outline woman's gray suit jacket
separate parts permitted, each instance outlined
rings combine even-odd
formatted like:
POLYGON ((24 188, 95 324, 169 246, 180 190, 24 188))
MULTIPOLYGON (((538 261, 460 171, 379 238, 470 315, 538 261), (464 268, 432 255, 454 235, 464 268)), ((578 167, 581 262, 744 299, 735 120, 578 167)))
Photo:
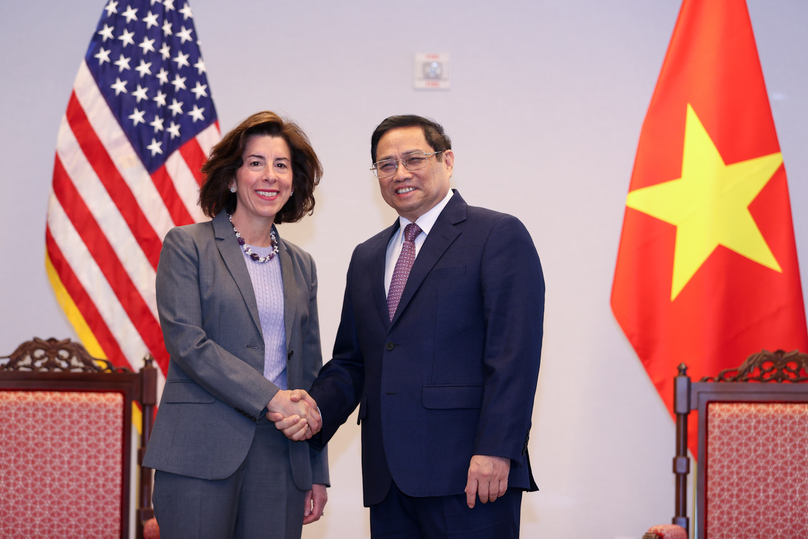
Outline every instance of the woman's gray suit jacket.
MULTIPOLYGON (((254 291, 242 252, 227 214, 223 211, 211 221, 172 229, 165 238, 158 267, 156 285, 159 316, 170 361, 160 407, 144 460, 144 466, 176 474, 212 480, 224 479, 233 474, 245 459, 254 436, 257 420, 265 414, 267 404, 279 389, 263 376, 264 344, 254 291)), ((289 242, 279 241, 279 255, 283 277, 288 387, 309 389, 322 364, 316 298, 317 289, 316 268, 310 255, 289 242)), ((313 483, 328 484, 327 454, 311 450, 307 443, 289 441, 291 471, 298 489, 309 490, 313 483)))

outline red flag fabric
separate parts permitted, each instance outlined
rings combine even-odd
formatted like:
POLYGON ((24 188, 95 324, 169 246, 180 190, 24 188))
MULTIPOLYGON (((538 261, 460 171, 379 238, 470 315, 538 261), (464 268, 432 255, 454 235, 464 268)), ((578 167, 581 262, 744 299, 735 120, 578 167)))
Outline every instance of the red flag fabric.
MULTIPOLYGON (((762 349, 808 350, 808 336, 786 177, 745 0, 684 0, 643 127, 630 185, 611 298, 612 311, 672 414, 673 380, 678 364, 685 363, 692 378, 698 379, 738 365, 749 355, 762 349)), ((695 436, 690 435, 691 449, 695 456, 695 436)))
POLYGON ((58 134, 52 189, 48 207, 46 234, 46 268, 58 300, 83 343, 94 356, 107 358, 115 365, 139 369, 146 351, 152 353, 164 374, 169 363, 157 316, 154 279, 163 237, 171 227, 205 219, 197 204, 201 167, 210 149, 221 137, 194 26, 192 12, 186 0, 174 7, 174 0, 108 0, 78 72, 58 134))

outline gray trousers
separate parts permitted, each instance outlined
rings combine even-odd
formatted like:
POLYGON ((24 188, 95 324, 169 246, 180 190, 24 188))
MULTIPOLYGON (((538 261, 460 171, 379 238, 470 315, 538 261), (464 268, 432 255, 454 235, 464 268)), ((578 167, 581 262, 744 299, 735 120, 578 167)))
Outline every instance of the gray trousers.
POLYGON ((289 462, 288 439, 263 417, 257 424, 255 437, 246 459, 232 476, 223 480, 207 480, 168 473, 159 470, 155 473, 153 498, 155 513, 162 539, 299 539, 301 535, 306 492, 297 488, 292 477, 289 462))

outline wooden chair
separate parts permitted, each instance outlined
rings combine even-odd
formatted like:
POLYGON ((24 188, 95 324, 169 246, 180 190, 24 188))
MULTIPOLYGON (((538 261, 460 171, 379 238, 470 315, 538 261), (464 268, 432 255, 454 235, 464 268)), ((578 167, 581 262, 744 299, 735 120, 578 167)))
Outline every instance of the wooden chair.
POLYGON ((773 353, 764 351, 749 356, 739 368, 723 370, 716 378, 708 377, 694 383, 686 374, 686 366, 682 364, 675 379, 676 449, 673 466, 676 477, 676 512, 671 525, 655 526, 644 535, 644 539, 688 537, 690 521, 686 514, 687 483, 690 466, 687 450, 688 415, 692 411, 698 411, 698 465, 696 490, 696 536, 701 539, 787 538, 808 537, 808 396, 808 365, 808 355, 794 351, 786 353, 780 350, 773 353))
MULTIPOLYGON (((141 441, 137 458, 139 467, 150 434, 157 389, 157 372, 150 355, 146 356, 144 365, 138 374, 92 357, 81 344, 65 340, 35 338, 19 346, 0 367, 0 537, 59 537, 130 538, 130 463, 133 401, 139 402, 142 410, 141 441)), ((142 537, 144 523, 154 517, 151 505, 151 470, 143 469, 139 475, 139 490, 135 529, 137 538, 142 537)))

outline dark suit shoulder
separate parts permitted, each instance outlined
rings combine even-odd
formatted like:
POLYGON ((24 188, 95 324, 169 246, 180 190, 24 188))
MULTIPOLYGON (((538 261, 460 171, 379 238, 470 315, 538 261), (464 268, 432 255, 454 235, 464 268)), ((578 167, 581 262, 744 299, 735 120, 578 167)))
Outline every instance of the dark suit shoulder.
POLYGON ((469 205, 467 208, 467 219, 476 219, 484 221, 493 222, 504 220, 512 220, 520 222, 518 218, 510 214, 482 207, 469 205))
POLYGON ((496 229, 497 234, 514 234, 530 238, 530 234, 524 224, 518 218, 513 215, 477 206, 468 206, 466 218, 464 223, 458 223, 457 226, 464 227, 475 230, 481 234, 485 234, 496 229))
POLYGON ((386 249, 388 243, 393 234, 398 228, 398 219, 393 224, 356 246, 354 250, 353 257, 354 258, 363 254, 373 254, 381 245, 386 249))
POLYGON ((454 195, 442 212, 438 219, 453 225, 477 227, 485 228, 493 226, 498 223, 502 226, 508 227, 513 225, 517 228, 525 228, 519 219, 512 215, 483 207, 468 205, 457 190, 454 190, 454 195))
POLYGON ((359 244, 358 248, 367 245, 373 246, 379 242, 387 242, 394 232, 399 226, 397 218, 393 224, 379 232, 370 238, 359 244))

